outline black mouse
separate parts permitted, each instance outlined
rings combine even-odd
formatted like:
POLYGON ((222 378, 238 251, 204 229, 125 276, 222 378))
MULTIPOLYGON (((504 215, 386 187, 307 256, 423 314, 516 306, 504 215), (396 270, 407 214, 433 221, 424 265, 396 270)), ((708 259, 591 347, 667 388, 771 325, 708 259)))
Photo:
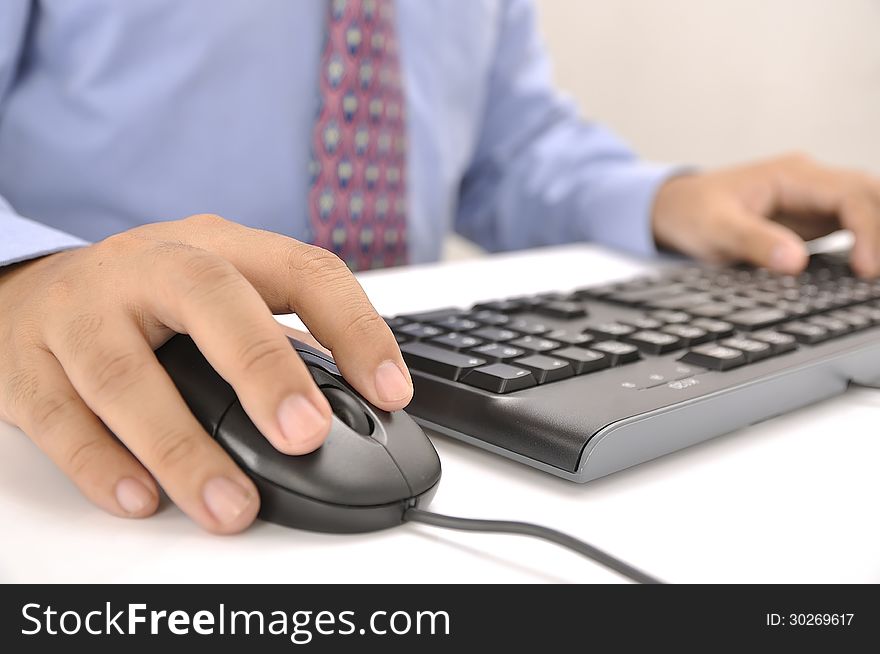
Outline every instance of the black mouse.
POLYGON ((248 418, 230 385, 217 374, 188 335, 175 335, 155 353, 171 377, 190 409, 203 426, 229 453, 254 482, 261 496, 260 518, 294 528, 333 533, 357 533, 383 529, 401 524, 405 509, 428 505, 442 476, 439 458, 431 442, 417 424, 404 411, 386 412, 372 406, 347 384, 330 356, 301 342, 290 339, 332 407, 334 415, 328 438, 318 450, 304 456, 290 456, 277 451, 248 418))

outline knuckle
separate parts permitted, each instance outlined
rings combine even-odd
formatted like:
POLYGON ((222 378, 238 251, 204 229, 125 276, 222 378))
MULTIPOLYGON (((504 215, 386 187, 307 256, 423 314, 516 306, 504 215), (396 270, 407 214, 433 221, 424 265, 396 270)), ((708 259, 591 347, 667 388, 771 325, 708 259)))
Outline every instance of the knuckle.
POLYGON ((135 246, 141 244, 142 239, 130 231, 124 231, 109 236, 90 247, 91 250, 97 253, 102 254, 108 253, 115 254, 128 251, 135 246))
POLYGON ((66 466, 70 476, 75 479, 82 476, 85 470, 94 465, 101 460, 101 453, 105 450, 106 444, 101 438, 94 438, 78 443, 65 454, 66 466))
POLYGON ((241 349, 238 354, 238 360, 242 369, 246 372, 252 372, 262 370, 290 356, 292 350, 286 342, 277 338, 267 338, 258 338, 248 341, 241 349))
POLYGON ((10 412, 13 416, 19 413, 18 409, 23 406, 27 406, 33 402, 39 390, 39 382, 38 378, 33 371, 26 368, 22 368, 13 371, 6 379, 5 384, 5 403, 8 405, 10 412))
POLYGON ((292 275, 300 277, 314 278, 323 283, 337 281, 344 278, 350 277, 350 272, 339 257, 325 249, 313 246, 303 246, 290 249, 288 260, 288 267, 292 275))
POLYGON ((152 444, 152 451, 154 456, 155 464, 162 469, 173 468, 186 464, 189 460, 194 460, 198 446, 195 435, 172 428, 159 433, 152 444))
POLYGON ((232 264, 223 258, 205 251, 187 250, 180 262, 179 270, 180 274, 173 276, 177 283, 177 290, 184 297, 201 297, 224 293, 232 287, 239 286, 243 278, 232 264))
POLYGON ((61 391, 53 391, 35 397, 30 412, 30 424, 37 433, 44 433, 51 430, 55 425, 63 424, 68 416, 74 412, 77 405, 77 398, 67 392, 61 391))
POLYGON ((43 292, 46 300, 52 305, 55 306, 66 304, 74 297, 76 286, 70 278, 56 278, 46 284, 43 292))
POLYGON ((383 319, 373 311, 363 310, 354 314, 345 324, 343 328, 342 338, 348 341, 356 342, 359 340, 367 340, 388 331, 387 325, 383 319))
POLYGON ((96 397, 107 402, 112 401, 138 381, 146 366, 146 361, 139 355, 132 352, 120 351, 101 352, 93 363, 91 381, 96 397))
POLYGON ((85 352, 93 349, 98 342, 103 331, 104 319, 99 313, 85 312, 76 315, 64 325, 64 344, 72 356, 76 358, 85 352))
POLYGON ((215 228, 222 227, 230 222, 217 214, 209 213, 203 213, 201 214, 197 214, 187 217, 182 221, 186 224, 201 228, 215 228))

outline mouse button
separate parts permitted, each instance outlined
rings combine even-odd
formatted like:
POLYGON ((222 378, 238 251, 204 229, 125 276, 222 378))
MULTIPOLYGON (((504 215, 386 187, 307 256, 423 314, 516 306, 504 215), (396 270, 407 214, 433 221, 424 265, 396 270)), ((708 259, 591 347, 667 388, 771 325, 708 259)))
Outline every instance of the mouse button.
POLYGON ((205 359, 192 339, 188 335, 177 334, 155 351, 156 357, 166 370, 192 413, 210 435, 214 433, 221 418, 227 409, 237 399, 234 390, 211 366, 205 359))
POLYGON ((340 421, 334 418, 329 436, 318 450, 302 456, 290 456, 276 450, 262 435, 252 423, 240 404, 236 402, 225 415, 217 431, 217 439, 242 466, 246 473, 257 475, 287 490, 328 503, 356 506, 367 506, 397 502, 410 496, 409 486, 385 448, 371 439, 355 433, 340 421))
POLYGON ((345 390, 332 386, 323 386, 321 389, 329 403, 335 416, 346 425, 359 434, 369 436, 373 430, 373 422, 365 411, 361 402, 345 390))
POLYGON ((320 387, 332 387, 341 388, 342 381, 340 381, 341 375, 328 370, 321 366, 304 359, 306 366, 314 381, 320 387))
POLYGON ((441 475, 441 462, 435 448, 420 426, 404 410, 385 414, 385 419, 376 425, 376 432, 384 432, 383 444, 409 484, 413 495, 421 494, 436 484, 441 475))
POLYGON ((334 360, 331 355, 294 338, 287 337, 291 344, 303 360, 308 364, 316 364, 322 367, 328 367, 337 374, 339 374, 334 360))

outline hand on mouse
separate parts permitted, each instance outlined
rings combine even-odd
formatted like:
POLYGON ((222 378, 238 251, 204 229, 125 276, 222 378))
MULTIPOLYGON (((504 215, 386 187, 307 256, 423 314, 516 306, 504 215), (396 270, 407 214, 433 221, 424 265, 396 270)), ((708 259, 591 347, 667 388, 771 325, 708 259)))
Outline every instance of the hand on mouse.
POLYGON ((661 187, 655 200, 652 218, 653 234, 658 245, 700 258, 715 261, 744 261, 783 273, 798 274, 806 266, 808 256, 804 241, 822 236, 841 228, 849 229, 856 235, 851 264, 856 273, 866 277, 880 275, 880 179, 864 173, 822 165, 803 155, 790 155, 760 163, 673 178, 661 187))
POLYGON ((412 383, 393 335, 342 262, 327 251, 270 233, 247 228, 208 214, 134 229, 85 248, 56 254, 0 270, 0 418, 18 425, 96 505, 117 516, 142 517, 152 514, 158 506, 157 481, 176 504, 200 525, 214 532, 235 533, 250 524, 259 510, 259 497, 253 484, 193 417, 152 352, 177 331, 190 334, 210 363, 234 388, 251 420, 280 452, 302 455, 319 447, 329 431, 332 410, 271 313, 297 313, 322 345, 331 350, 343 375, 368 400, 384 410, 402 409, 412 397, 412 383))

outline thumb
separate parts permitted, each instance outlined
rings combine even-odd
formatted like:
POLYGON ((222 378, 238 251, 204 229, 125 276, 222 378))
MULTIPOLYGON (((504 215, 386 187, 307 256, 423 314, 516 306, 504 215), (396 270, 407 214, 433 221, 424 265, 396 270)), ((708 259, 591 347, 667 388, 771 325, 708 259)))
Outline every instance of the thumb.
POLYGON ((759 215, 738 207, 732 207, 724 215, 719 231, 719 245, 723 254, 732 259, 743 261, 784 274, 798 274, 807 266, 808 254, 804 241, 794 232, 786 227, 759 215))

